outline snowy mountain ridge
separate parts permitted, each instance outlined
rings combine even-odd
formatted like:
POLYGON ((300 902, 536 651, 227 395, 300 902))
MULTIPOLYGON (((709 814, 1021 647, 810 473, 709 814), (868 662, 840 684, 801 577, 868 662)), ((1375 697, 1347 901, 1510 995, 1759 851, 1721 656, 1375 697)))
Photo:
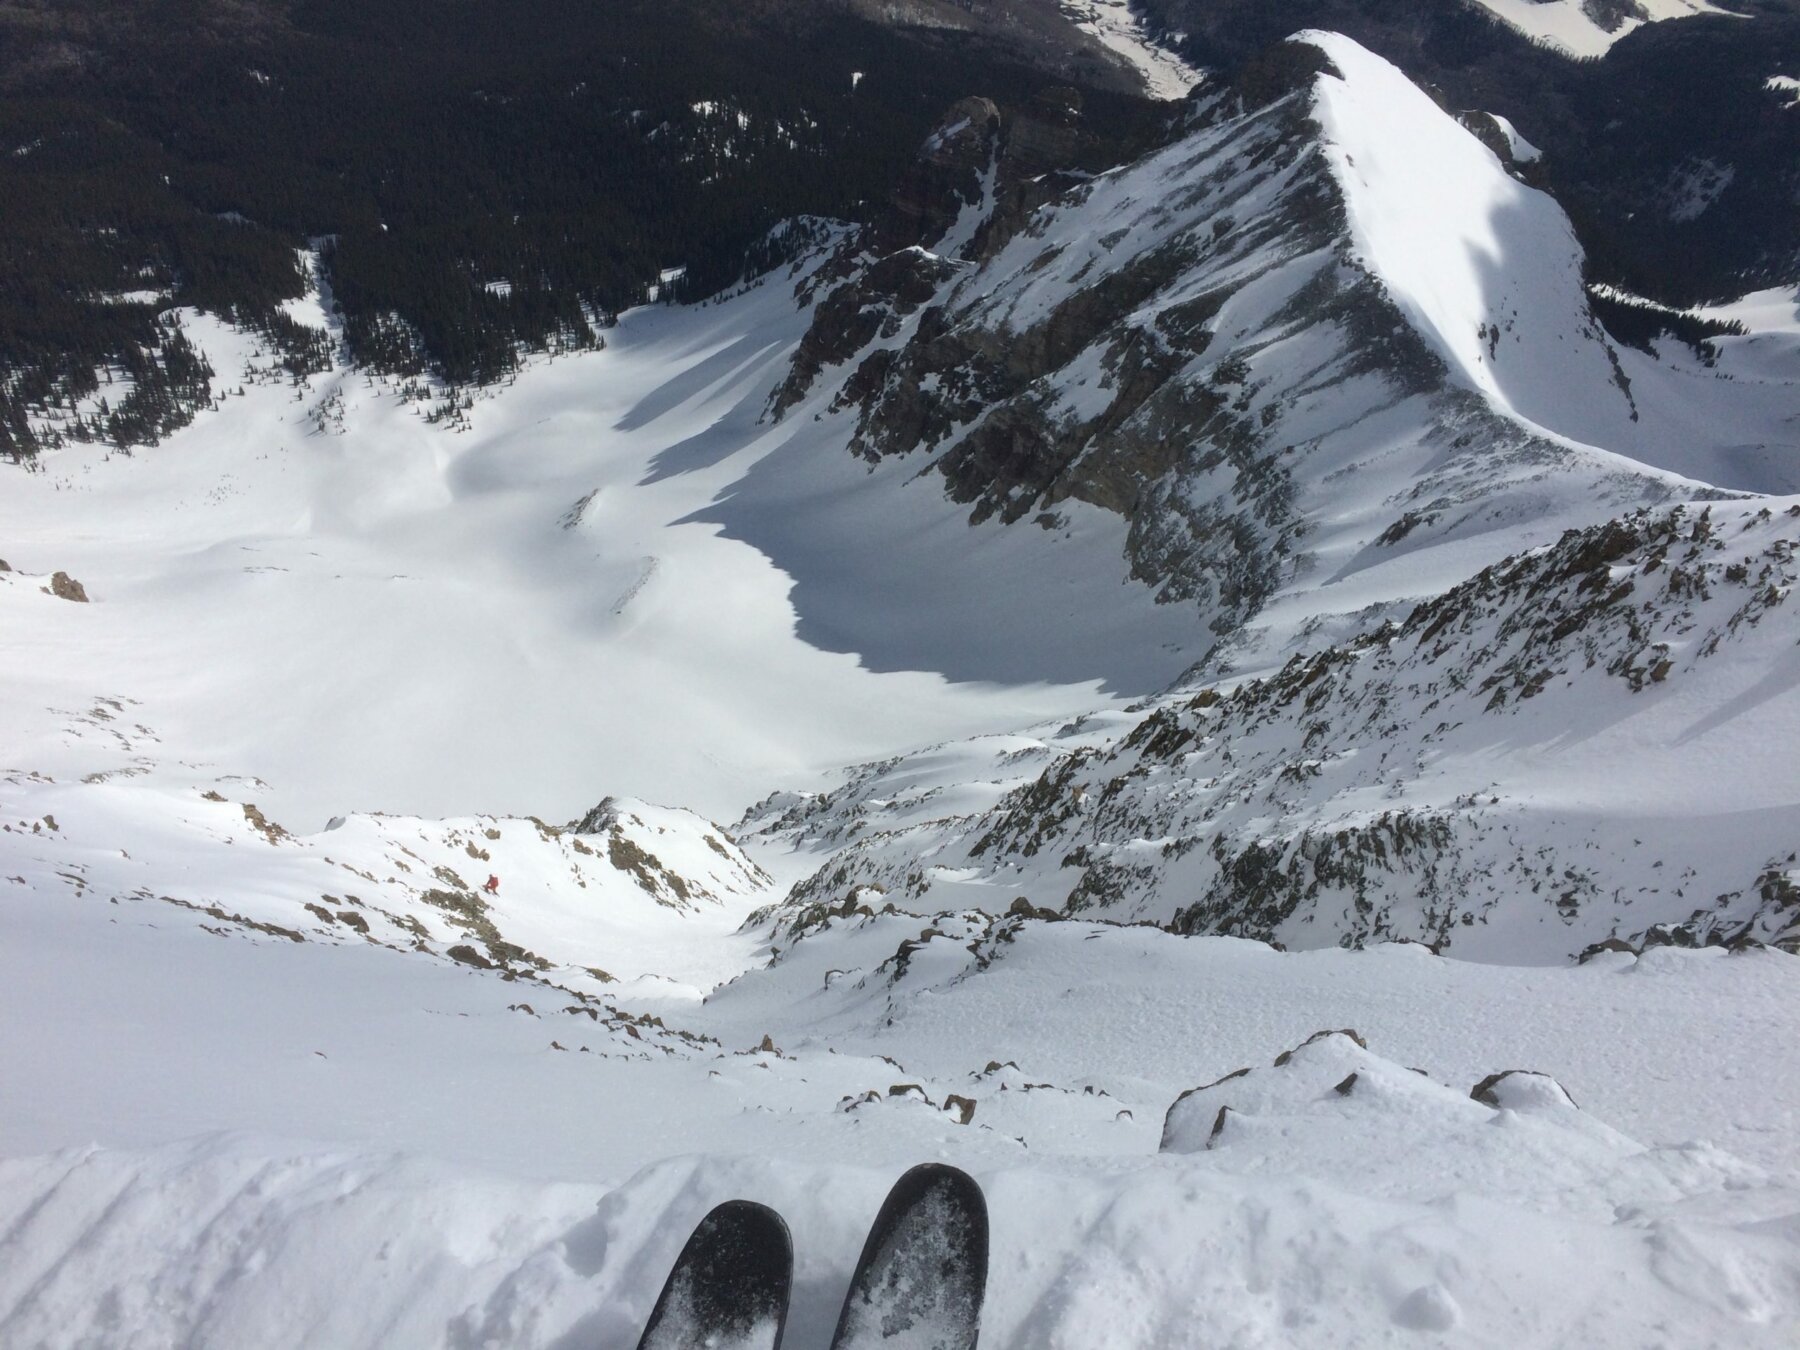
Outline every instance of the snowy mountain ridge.
POLYGON ((974 519, 1033 520, 1054 532, 1062 504, 1079 500, 1126 517, 1130 571, 1167 602, 1191 602, 1220 636, 1242 627, 1280 590, 1353 556, 1370 569, 1404 536, 1406 552, 1524 527, 1546 541, 1561 527, 1592 520, 1596 496, 1618 510, 1720 486, 1792 491, 1792 383, 1717 372, 1672 352, 1664 360, 1616 347, 1593 317, 1581 282, 1582 254, 1555 202, 1516 181, 1484 146, 1388 65, 1340 38, 1304 35, 1240 83, 1253 92, 1209 94, 1190 133, 1144 161, 1059 193, 1033 214, 966 221, 993 203, 966 191, 949 258, 920 250, 873 259, 858 238, 832 270, 854 274, 823 298, 773 410, 856 420, 850 448, 873 459, 922 453, 974 519))
POLYGON ((1130 719, 934 750, 868 767, 833 794, 773 797, 743 823, 827 854, 783 908, 800 915, 849 895, 891 897, 910 909, 970 906, 1000 912, 1014 895, 1051 911, 1153 921, 1187 933, 1221 932, 1308 947, 1404 939, 1482 959, 1538 961, 1573 957, 1599 942, 1758 940, 1800 946, 1800 880, 1786 746, 1793 711, 1766 672, 1785 668, 1793 644, 1782 610, 1795 584, 1800 508, 1733 504, 1646 512, 1568 535, 1556 545, 1494 566, 1407 614, 1297 655, 1271 675, 1144 701, 1130 719), (1737 726, 1715 710, 1749 706, 1761 715, 1737 726))
POLYGON ((433 820, 371 813, 334 818, 322 832, 295 836, 251 801, 232 800, 215 789, 181 791, 123 780, 60 784, 13 772, 5 777, 11 809, 36 814, 3 826, 11 884, 79 899, 91 894, 134 906, 168 904, 207 916, 222 929, 300 942, 369 943, 538 980, 579 995, 615 994, 644 982, 652 991, 704 990, 734 968, 688 952, 696 931, 736 928, 744 911, 774 894, 774 881, 721 829, 688 812, 609 798, 579 820, 559 828, 532 817, 433 820))

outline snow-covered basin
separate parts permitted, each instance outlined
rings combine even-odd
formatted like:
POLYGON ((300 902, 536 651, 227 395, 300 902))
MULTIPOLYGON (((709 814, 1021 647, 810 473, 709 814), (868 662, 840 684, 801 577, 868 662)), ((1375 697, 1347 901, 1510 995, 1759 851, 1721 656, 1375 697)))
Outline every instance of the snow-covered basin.
POLYGON ((935 484, 872 477, 834 441, 794 456, 793 496, 770 503, 794 536, 823 529, 813 511, 854 518, 854 528, 814 556, 813 589, 835 596, 837 644, 799 633, 791 577, 754 549, 693 518, 796 429, 757 421, 807 320, 783 276, 725 304, 629 314, 601 350, 538 363, 474 406, 462 431, 359 373, 339 370, 295 386, 233 378, 258 360, 252 340, 200 314, 182 319, 220 374, 223 404, 160 445, 126 456, 87 446, 46 453, 41 473, 6 470, 1 505, 0 652, 0 767, 75 779, 123 769, 187 783, 210 774, 257 777, 262 808, 297 832, 358 809, 446 816, 489 811, 567 821, 607 792, 675 804, 728 820, 777 783, 800 783, 842 763, 1107 702, 1101 683, 1140 694, 1173 677, 1191 655, 1161 649, 1180 619, 1121 578, 1122 521, 1099 519, 1091 545, 1047 548, 1039 532, 972 530, 935 484), (941 656, 968 641, 1011 644, 1023 671, 1040 651, 1063 678, 951 684, 941 656), (856 633, 880 628, 879 613, 931 616, 927 637, 895 653, 882 674, 865 667, 856 633), (85 584, 91 605, 55 600, 43 587, 59 569, 85 584), (111 726, 94 725, 83 711, 102 695, 131 709, 111 726), (341 397, 341 421, 314 416, 341 397), (980 584, 1011 589, 1003 605, 980 584))
POLYGON ((929 1157, 965 1165, 985 1183, 996 1228, 986 1343, 998 1346, 1358 1345, 1418 1330, 1461 1344, 1790 1345, 1800 1311, 1800 1195, 1794 1141, 1800 1111, 1800 964, 1781 954, 1659 951, 1565 968, 1520 969, 1450 962, 1411 946, 1287 955, 1250 943, 1076 923, 1031 924, 978 976, 944 938, 926 945, 899 986, 875 969, 922 921, 895 916, 833 928, 668 1020, 717 1037, 689 1052, 623 1056, 544 988, 373 946, 264 941, 206 931, 202 917, 156 903, 44 897, 0 889, 0 1083, 0 1340, 9 1345, 631 1345, 674 1253, 705 1209, 735 1195, 774 1204, 794 1227, 799 1263, 791 1345, 822 1347, 863 1229, 899 1171, 929 1157), (1446 1132, 1432 1158, 1299 1119, 1272 1144, 1158 1155, 1162 1116, 1177 1094, 1347 1024, 1389 1062, 1422 1069, 1454 1096, 1499 1068, 1552 1073, 1581 1107, 1581 1128, 1564 1135, 1513 1111, 1473 1143, 1446 1132), (977 1103, 967 1126, 897 1084, 940 1104, 953 1092, 977 1103), (1521 1157, 1538 1169, 1529 1188, 1514 1182, 1521 1157))

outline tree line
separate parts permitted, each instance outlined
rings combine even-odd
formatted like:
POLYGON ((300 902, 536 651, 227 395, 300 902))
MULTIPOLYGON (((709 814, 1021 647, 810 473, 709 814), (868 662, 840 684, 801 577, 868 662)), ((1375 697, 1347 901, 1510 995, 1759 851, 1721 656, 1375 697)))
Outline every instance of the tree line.
MULTIPOLYGON (((206 27, 207 0, 134 9, 113 40, 99 24, 81 30, 94 47, 75 68, 14 63, 0 84, 0 200, 0 453, 31 454, 30 411, 91 398, 108 367, 163 387, 170 408, 185 407, 192 376, 157 314, 171 305, 193 305, 260 330, 301 370, 318 359, 317 340, 281 310, 306 284, 297 249, 318 240, 352 359, 372 370, 463 385, 499 380, 528 352, 591 344, 612 314, 642 301, 661 270, 683 266, 679 297, 708 295, 739 280, 771 227, 796 215, 867 219, 942 110, 970 91, 1021 102, 1049 78, 949 35, 881 28, 834 9, 680 0, 316 0, 263 6, 253 23, 206 27)), ((1156 114, 1139 99, 1096 91, 1085 102, 1090 123, 1135 136, 1156 114)), ((123 435, 169 421, 120 422, 123 435)))

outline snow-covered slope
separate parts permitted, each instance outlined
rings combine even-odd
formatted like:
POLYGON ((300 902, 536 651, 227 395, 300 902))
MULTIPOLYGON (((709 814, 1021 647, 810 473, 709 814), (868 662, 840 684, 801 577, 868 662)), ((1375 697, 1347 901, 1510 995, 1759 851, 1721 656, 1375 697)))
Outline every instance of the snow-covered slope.
POLYGON ((1795 1328, 1799 1186, 1788 1128, 1800 1079, 1791 1032, 1798 966, 1783 954, 1661 951, 1556 970, 1465 965, 1410 947, 1294 955, 1231 939, 1185 939, 1143 928, 895 913, 836 918, 691 1014, 707 1041, 621 1042, 526 984, 374 947, 216 937, 194 915, 27 896, 4 890, 6 1006, 59 1006, 34 1035, 0 1037, 11 1152, 69 1147, 0 1164, 0 1334, 9 1346, 631 1346, 679 1244, 708 1207, 736 1195, 776 1205, 793 1226, 799 1263, 791 1343, 824 1345, 865 1226, 897 1172, 923 1157, 954 1158, 983 1180, 996 1228, 984 1344, 1118 1349, 1240 1342, 1348 1346, 1423 1329, 1456 1344, 1782 1345, 1795 1328), (1163 1152, 1165 1118, 1184 1092, 1255 1066, 1218 1147, 1163 1152), (1551 1074, 1580 1109, 1503 1089, 1492 1107, 1467 1100, 1473 1085, 1513 1067, 1551 1074), (1322 1029, 1355 1026, 1372 1053, 1319 1067, 1317 1043, 1281 1069, 1266 1066, 1322 1029), (1306 1084, 1359 1074, 1347 1099, 1306 1084))
MULTIPOLYGON (((1381 561, 1380 537, 1411 509, 1419 524, 1408 554, 1427 542, 1449 544, 1455 576, 1483 549, 1503 550, 1526 530, 1543 539, 1600 503, 1617 508, 1687 490, 1642 466, 1553 440, 1493 408, 1448 369, 1390 299, 1382 278, 1354 257, 1349 212, 1312 116, 1310 78, 1253 107, 1226 90, 1207 102, 1191 132, 1145 160, 1071 188, 1022 220, 997 220, 973 237, 961 261, 924 254, 845 258, 851 276, 821 301, 775 409, 801 442, 809 419, 882 467, 897 461, 939 475, 976 520, 1034 522, 1052 534, 1081 527, 1098 509, 1128 521, 1125 565, 1165 603, 1183 606, 1217 636, 1237 630, 1285 587, 1328 580, 1351 558, 1381 561)), ((1475 139, 1435 112, 1468 156, 1491 158, 1475 139)), ((1416 559, 1404 585, 1420 584, 1416 559)))
POLYGON ((876 259, 853 239, 836 267, 851 274, 823 298, 774 409, 789 423, 817 421, 878 465, 897 458, 936 472, 976 519, 1032 520, 1053 533, 1093 506, 1125 517, 1127 566, 1166 602, 1193 604, 1215 634, 1231 634, 1281 593, 1316 611, 1423 593, 1511 550, 1628 507, 1703 492, 1703 484, 1769 492, 1800 489, 1800 430, 1792 419, 1800 370, 1760 368, 1728 351, 1710 367, 1675 350, 1652 356, 1612 344, 1589 310, 1580 250, 1557 204, 1511 177, 1491 151, 1384 62, 1339 36, 1312 33, 1203 104, 1188 133, 1146 159, 1068 189, 1025 216, 998 214, 947 259, 919 250, 876 259))
POLYGON ((772 879, 721 829, 688 812, 609 798, 575 822, 556 827, 537 819, 484 817, 434 821, 380 814, 337 817, 318 834, 294 835, 250 800, 233 800, 214 788, 181 791, 124 780, 65 784, 13 773, 4 779, 9 882, 38 893, 192 910, 225 927, 273 934, 295 942, 364 943, 436 954, 589 993, 614 984, 697 996, 750 960, 755 941, 728 937, 749 910, 779 894, 772 879))
POLYGON ((1168 100, 1182 99, 1203 77, 1203 73, 1188 64, 1179 54, 1157 42, 1147 31, 1143 17, 1133 10, 1130 0, 1061 0, 1060 9, 1065 18, 1128 63, 1138 73, 1151 97, 1168 100))
POLYGON ((1635 415, 1628 384, 1591 314, 1582 285, 1582 254, 1569 223, 1553 199, 1519 182, 1458 123, 1391 65, 1344 38, 1311 32, 1302 37, 1325 52, 1340 76, 1319 79, 1314 112, 1325 137, 1326 155, 1344 197, 1355 259, 1382 280, 1391 297, 1459 383, 1481 392, 1493 406, 1577 440, 1603 445, 1635 415))
POLYGON ((924 455, 976 509, 1022 518, 1083 498, 1129 516, 1132 564, 1169 602, 1194 602, 1222 641, 1169 700, 870 764, 825 796, 778 794, 744 822, 818 859, 785 908, 790 917, 873 888, 923 906, 1033 904, 1319 946, 1399 935, 1502 961, 1568 958, 1601 940, 1793 940, 1800 781, 1793 769, 1787 602, 1796 535, 1792 498, 1614 516, 1623 505, 1723 497, 1713 486, 1791 491, 1800 462, 1800 375, 1779 294, 1744 302, 1748 330, 1697 353, 1668 341, 1645 353, 1614 345, 1588 309, 1579 248, 1555 201, 1513 179, 1489 150, 1384 62, 1337 35, 1305 33, 1281 63, 1215 98, 1195 131, 1155 156, 1068 192, 937 280, 939 305, 903 304, 820 416, 857 415, 854 447, 879 455, 924 455))
POLYGON ((771 798, 745 823, 824 853, 819 870, 791 894, 790 913, 873 888, 911 905, 1003 908, 1020 894, 1038 906, 1267 938, 1302 948, 1401 937, 1492 960, 1557 960, 1613 938, 1642 942, 1658 925, 1675 924, 1684 943, 1746 938, 1800 945, 1800 779, 1791 750, 1800 732, 1788 604, 1800 567, 1800 503, 1656 511, 1569 535, 1554 546, 1491 568, 1406 615, 1303 650, 1266 677, 1147 701, 1132 713, 873 764, 831 795, 771 798))
POLYGON ((1644 23, 1724 12, 1703 0, 1473 0, 1498 17, 1531 37, 1579 57, 1602 56, 1615 42, 1644 23))
POLYGON ((1300 35, 1326 52, 1341 76, 1318 81, 1315 110, 1349 217, 1353 257, 1377 277, 1460 386, 1478 391, 1494 409, 1561 437, 1606 448, 1715 486, 1770 492, 1800 491, 1800 430, 1795 423, 1797 364, 1760 368, 1727 338, 1717 340, 1706 365, 1676 343, 1654 356, 1611 342, 1591 311, 1582 282, 1585 260, 1567 218, 1553 198, 1518 181, 1498 159, 1391 65, 1337 34, 1300 35))

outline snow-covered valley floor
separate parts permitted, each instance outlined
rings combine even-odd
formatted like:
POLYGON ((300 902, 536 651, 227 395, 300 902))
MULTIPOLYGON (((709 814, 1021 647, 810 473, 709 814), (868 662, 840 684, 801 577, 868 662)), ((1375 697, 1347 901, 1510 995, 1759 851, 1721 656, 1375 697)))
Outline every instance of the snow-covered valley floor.
MULTIPOLYGON (((764 794, 830 787, 852 761, 883 761, 856 809, 917 824, 992 807, 1011 754, 916 751, 1071 720, 1108 735, 1207 650, 1188 614, 1121 580, 1122 520, 1071 500, 1056 528, 974 526, 917 462, 852 457, 823 395, 778 424, 761 414, 806 324, 785 279, 716 305, 630 314, 603 351, 538 363, 449 426, 346 369, 295 385, 234 374, 265 360, 242 335, 189 315, 231 397, 160 447, 128 456, 70 447, 0 481, 0 812, 0 1346, 629 1348, 692 1224, 732 1196, 768 1202, 793 1226, 798 1263, 789 1350, 823 1350, 868 1219, 906 1166, 946 1158, 984 1183, 995 1230, 984 1344, 997 1350, 1401 1346, 1793 1346, 1800 1317, 1800 962, 1775 948, 1607 951, 1580 965, 1479 965, 1404 944, 1307 951, 1067 917, 1002 902, 959 912, 861 888, 826 910, 770 910, 831 855, 827 843, 732 824, 764 794), (56 571, 84 585, 88 604, 51 593, 56 571)), ((1288 637, 1408 605, 1555 531, 1536 518, 1361 579, 1276 598, 1265 661, 1279 669, 1288 637)), ((1731 349, 1758 417, 1775 417, 1791 351, 1791 309, 1731 349)), ((1743 667, 1775 734, 1790 726, 1793 664, 1769 658, 1784 596, 1743 667)), ((1771 838, 1795 810, 1787 776, 1743 788, 1771 838)), ((1732 783, 1731 764, 1654 785, 1676 805, 1732 783)), ((993 894, 998 883, 925 859, 937 897, 993 894)), ((1653 413, 1659 358, 1626 356, 1653 413)))
MULTIPOLYGON (((608 351, 537 365, 476 410, 471 433, 426 425, 418 406, 349 371, 315 379, 307 389, 256 382, 159 448, 125 458, 93 446, 58 451, 40 474, 9 474, 0 502, 1 557, 18 572, 0 575, 0 739, 8 766, 79 777, 97 771, 258 776, 269 814, 309 831, 344 810, 578 812, 605 789, 726 814, 771 788, 842 764, 1012 720, 1053 715, 1094 704, 1103 677, 1141 694, 1180 670, 1180 658, 1158 653, 1154 623, 1135 653, 1104 653, 1129 615, 1066 635, 1064 651, 1086 649, 1090 679, 1058 688, 950 686, 921 655, 910 672, 870 675, 854 658, 797 640, 789 577, 709 524, 687 523, 764 453, 755 423, 768 387, 803 322, 785 288, 773 287, 698 325, 644 310, 608 351), (42 593, 44 575, 59 569, 82 581, 95 603, 80 609, 42 593), (343 434, 320 430, 310 414, 338 392, 344 404, 343 434), (132 714, 95 726, 89 704, 102 696, 129 700, 132 714)), ((908 573, 845 547, 831 585, 875 610, 923 608, 956 567, 908 573)), ((206 318, 189 317, 228 390, 253 345, 206 318)), ((960 524, 954 509, 936 502, 938 520, 894 520, 896 534, 960 524)), ((990 565, 1021 567, 996 529, 990 565)), ((1045 587, 1082 585, 1079 556, 1045 587)), ((966 583, 989 559, 960 561, 966 583)))

